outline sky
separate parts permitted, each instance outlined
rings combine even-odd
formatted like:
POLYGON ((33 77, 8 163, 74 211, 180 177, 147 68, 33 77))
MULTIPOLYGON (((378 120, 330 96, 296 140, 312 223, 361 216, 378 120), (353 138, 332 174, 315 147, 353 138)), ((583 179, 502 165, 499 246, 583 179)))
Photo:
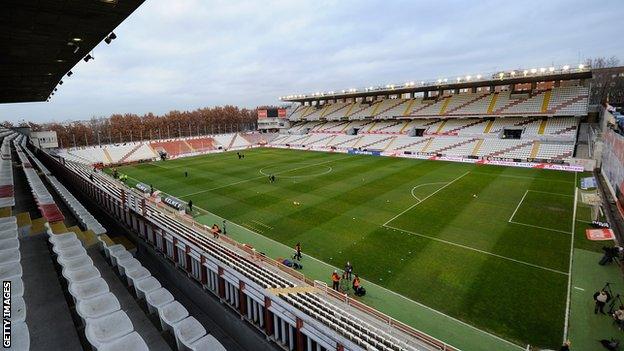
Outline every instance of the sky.
POLYGON ((185 110, 229 104, 248 108, 280 104, 279 96, 382 85, 486 73, 493 71, 579 64, 587 57, 616 56, 624 62, 624 47, 621 40, 621 15, 624 11, 624 1, 464 1, 280 0, 239 1, 235 0, 148 0, 115 30, 117 37, 110 46, 102 42, 93 52, 96 59, 87 63, 80 61, 50 102, 10 104, 0 105, 0 121, 62 122, 108 116, 114 113, 161 114, 171 110, 185 110))

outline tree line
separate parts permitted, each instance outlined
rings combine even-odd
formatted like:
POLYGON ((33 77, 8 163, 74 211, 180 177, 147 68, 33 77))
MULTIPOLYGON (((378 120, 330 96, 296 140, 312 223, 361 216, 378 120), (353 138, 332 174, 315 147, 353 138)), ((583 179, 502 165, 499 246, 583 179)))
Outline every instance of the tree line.
MULTIPOLYGON (((56 131, 60 147, 76 147, 130 142, 144 140, 174 138, 255 130, 257 126, 257 111, 228 105, 221 107, 202 108, 191 111, 171 111, 163 115, 156 115, 150 112, 144 115, 130 114, 114 114, 109 117, 101 118, 94 117, 87 121, 76 121, 68 123, 59 123, 55 122, 40 124, 29 122, 24 122, 19 125, 29 125, 33 131, 49 130, 56 131)), ((5 127, 14 127, 12 123, 4 122, 5 127)))

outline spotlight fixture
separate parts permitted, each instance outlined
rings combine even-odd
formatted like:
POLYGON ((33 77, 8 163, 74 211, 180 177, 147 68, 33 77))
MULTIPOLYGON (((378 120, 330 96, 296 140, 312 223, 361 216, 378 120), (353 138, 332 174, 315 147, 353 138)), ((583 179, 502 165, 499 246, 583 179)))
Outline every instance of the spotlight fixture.
POLYGON ((53 88, 55 89, 52 91, 56 92, 57 90, 57 88, 53 88))
POLYGON ((67 74, 68 77, 71 77, 73 74, 72 70, 71 72, 70 70, 67 74))
POLYGON ((94 57, 89 54, 88 55, 84 57, 84 61, 87 62, 92 59, 94 59, 94 57))
POLYGON ((49 95, 53 96, 54 94, 54 92, 53 92, 49 95))
POLYGON ((110 44, 112 41, 113 40, 117 38, 116 34, 113 32, 111 32, 105 39, 106 44, 110 44))
POLYGON ((63 82, 61 79, 59 82, 59 85, 62 85, 63 83, 63 82))

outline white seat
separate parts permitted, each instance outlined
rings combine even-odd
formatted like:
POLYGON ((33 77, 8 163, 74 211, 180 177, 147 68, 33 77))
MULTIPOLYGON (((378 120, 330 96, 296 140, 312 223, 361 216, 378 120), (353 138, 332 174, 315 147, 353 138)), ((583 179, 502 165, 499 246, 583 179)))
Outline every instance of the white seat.
POLYGON ((14 297, 16 298, 12 298, 11 305, 11 317, 10 319, 12 323, 16 323, 25 322, 26 314, 26 306, 23 297, 14 297))
POLYGON ((67 260, 59 261, 62 267, 62 271, 63 275, 68 271, 76 270, 81 269, 85 267, 93 266, 93 261, 88 255, 84 255, 79 257, 67 260))
POLYGON ((157 279, 152 276, 141 280, 137 282, 134 286, 136 295, 138 299, 143 299, 149 293, 162 287, 160 283, 157 279))
POLYGON ((24 286, 23 281, 21 277, 11 277, 13 278, 6 279, 4 280, 12 282, 11 283, 11 297, 14 298, 18 297, 22 297, 24 292, 24 286))
POLYGON ((221 343, 211 335, 209 334, 195 341, 190 347, 191 350, 196 351, 226 351, 225 347, 223 347, 221 343))
POLYGON ((146 295, 146 302, 148 306, 149 313, 154 313, 163 306, 175 300, 169 291, 164 288, 159 289, 155 290, 150 293, 146 295))
POLYGON ((16 262, 20 262, 21 258, 21 255, 19 250, 1 250, 0 253, 0 264, 6 264, 16 262))
POLYGON ((113 313, 121 308, 119 301, 115 295, 109 292, 89 299, 82 300, 76 304, 76 311, 80 317, 85 320, 89 318, 98 318, 113 313))
POLYGON ((78 248, 82 247, 82 243, 77 239, 73 239, 71 240, 64 240, 54 243, 52 248, 53 252, 57 254, 58 256, 62 251, 66 251, 69 250, 73 248, 78 248))
POLYGON ((131 321, 125 312, 120 310, 98 318, 86 319, 85 335, 90 344, 94 347, 98 349, 105 343, 109 343, 118 339, 134 331, 134 328, 131 321))
POLYGON ((9 239, 17 239, 18 237, 18 231, 15 229, 10 229, 6 230, 0 231, 0 240, 9 239))
POLYGON ((51 234, 48 239, 48 241, 53 245, 64 241, 68 241, 79 240, 74 232, 67 232, 69 233, 55 234, 51 234))
POLYGON ((202 337, 206 335, 206 331, 204 327, 193 317, 188 317, 184 319, 173 325, 174 334, 178 351, 190 350, 191 345, 196 341, 202 337))
POLYGON ((12 223, 16 224, 17 222, 17 220, 15 216, 10 216, 12 217, 0 217, 0 223, 3 224, 8 223, 12 223))
POLYGON ((11 346, 8 350, 22 351, 26 351, 30 350, 30 336, 27 324, 24 321, 19 323, 15 323, 11 325, 11 346))
POLYGON ((189 316, 187 309, 177 301, 172 301, 172 302, 160 308, 158 312, 162 329, 163 330, 172 330, 173 325, 184 319, 189 316))
POLYGON ((116 340, 106 343, 102 344, 98 349, 98 351, 149 351, 147 344, 145 342, 137 332, 133 332, 116 340))
POLYGON ((9 222, 3 222, 5 223, 0 222, 0 231, 11 230, 17 230, 17 223, 8 221, 9 222))
POLYGON ((89 262, 92 266, 93 262, 85 251, 80 254, 72 256, 67 257, 59 256, 57 258, 58 263, 63 267, 74 266, 81 262, 84 264, 84 262, 89 262))
POLYGON ((117 266, 119 260, 128 258, 133 257, 131 253, 124 249, 125 250, 116 250, 112 252, 111 253, 111 263, 113 267, 117 266))
POLYGON ((82 283, 70 283, 68 289, 71 295, 75 298, 77 302, 95 297, 109 292, 109 288, 104 279, 100 278, 96 278, 82 283))
POLYGON ((69 283, 81 283, 86 282, 93 279, 100 278, 101 275, 98 269, 92 265, 90 266, 86 266, 79 269, 73 270, 65 270, 62 275, 66 278, 69 283))
POLYGON ((129 286, 133 286, 135 284, 139 281, 147 278, 151 276, 151 273, 146 268, 142 267, 132 271, 126 272, 127 281, 129 286))
POLYGON ((6 239, 0 240, 0 250, 15 250, 19 249, 19 240, 16 238, 12 238, 10 239, 6 239))
POLYGON ((22 267, 20 262, 11 262, 13 263, 4 264, 0 265, 0 279, 3 280, 7 280, 11 278, 20 277, 22 277, 23 271, 22 272, 22 267))
POLYGON ((119 272, 121 276, 125 276, 126 272, 135 270, 143 266, 141 264, 136 258, 132 257, 129 257, 131 258, 127 258, 120 260, 117 261, 117 267, 119 272))
POLYGON ((115 244, 117 245, 113 245, 106 247, 104 247, 106 257, 110 259, 111 253, 114 252, 122 250, 126 250, 124 246, 120 244, 115 244))
POLYGON ((77 258, 84 255, 87 255, 86 250, 81 246, 72 246, 68 248, 60 248, 57 253, 60 258, 65 259, 72 259, 77 258))

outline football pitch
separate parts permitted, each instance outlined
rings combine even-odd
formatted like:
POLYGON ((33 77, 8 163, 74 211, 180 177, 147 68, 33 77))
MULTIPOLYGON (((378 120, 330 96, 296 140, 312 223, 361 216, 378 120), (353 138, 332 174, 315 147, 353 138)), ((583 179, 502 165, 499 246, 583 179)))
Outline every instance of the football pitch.
POLYGON ((477 165, 469 164, 264 148, 244 150, 244 160, 232 152, 120 167, 120 172, 183 200, 193 200, 196 219, 210 225, 218 215, 230 221, 228 229, 240 228, 237 240, 251 243, 255 234, 292 248, 298 242, 302 244, 304 274, 328 282, 332 267, 342 268, 347 260, 351 262, 369 292, 362 300, 397 318, 427 331, 425 319, 411 317, 410 307, 398 308, 391 300, 397 294, 413 302, 520 345, 559 346, 563 335, 570 270, 570 255, 578 218, 589 219, 589 208, 576 207, 575 197, 576 175, 570 172, 477 165), (312 257, 323 262, 324 269, 315 269, 312 257), (269 183, 268 175, 275 175, 277 181, 269 183))

